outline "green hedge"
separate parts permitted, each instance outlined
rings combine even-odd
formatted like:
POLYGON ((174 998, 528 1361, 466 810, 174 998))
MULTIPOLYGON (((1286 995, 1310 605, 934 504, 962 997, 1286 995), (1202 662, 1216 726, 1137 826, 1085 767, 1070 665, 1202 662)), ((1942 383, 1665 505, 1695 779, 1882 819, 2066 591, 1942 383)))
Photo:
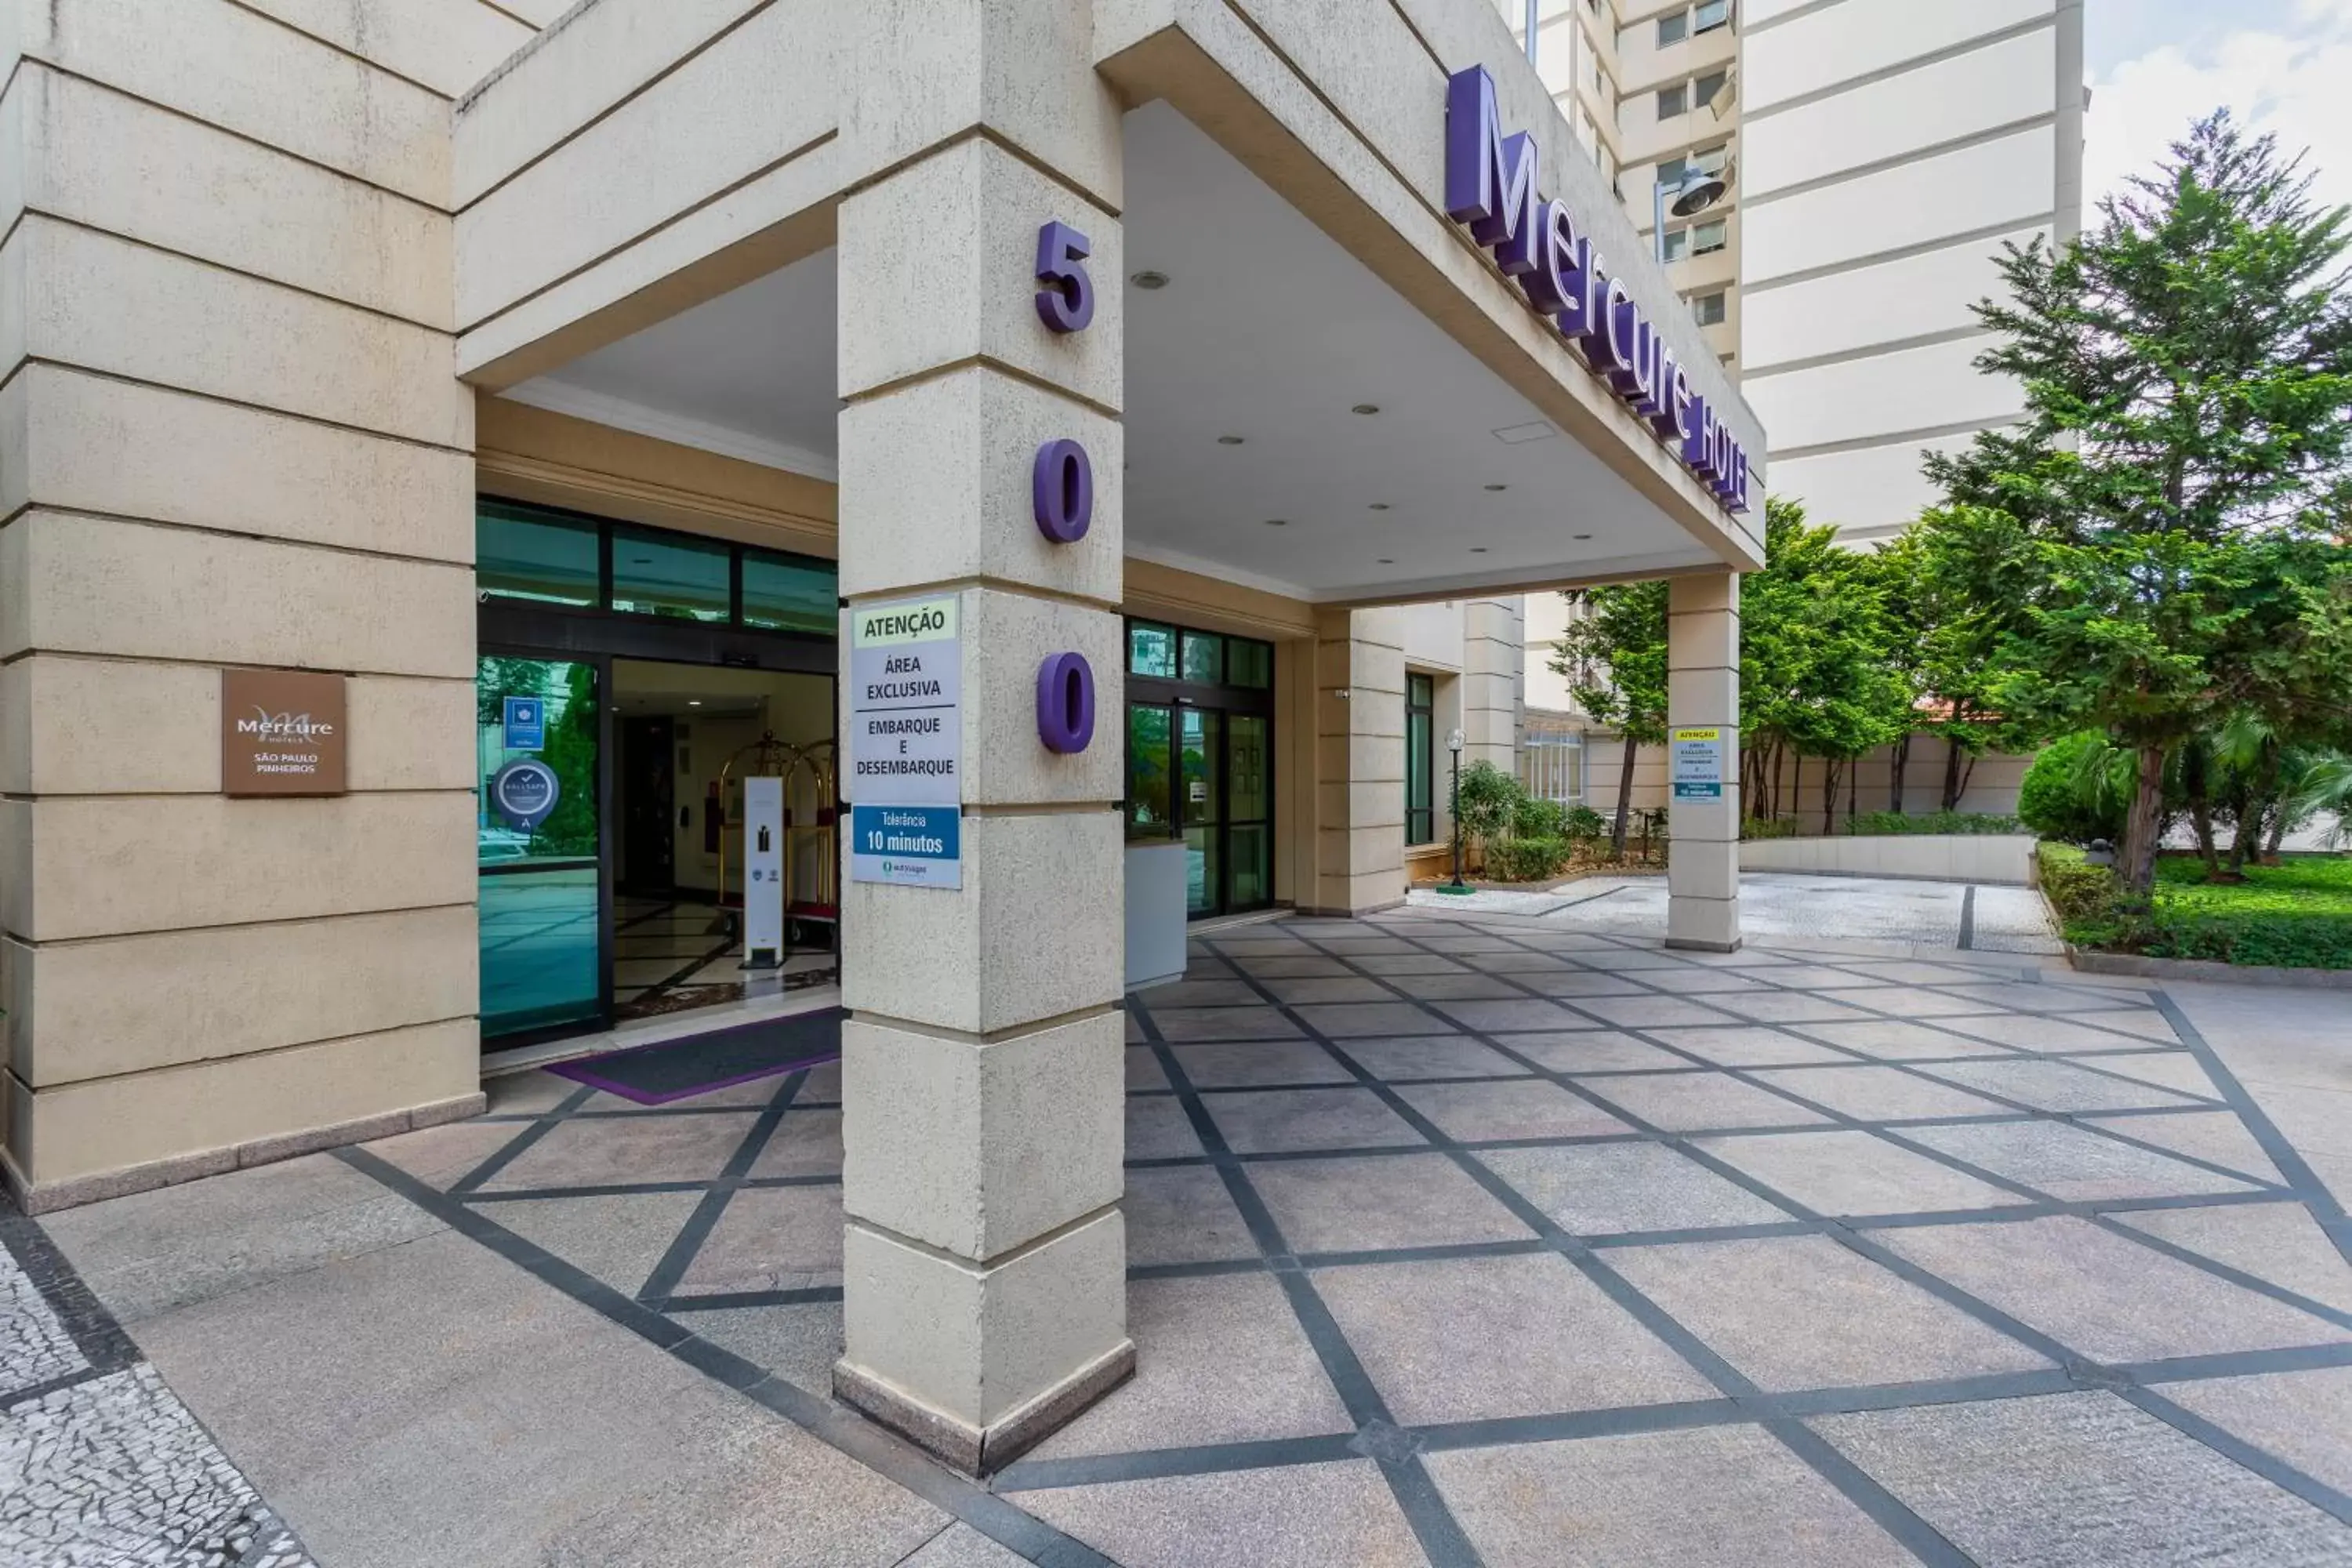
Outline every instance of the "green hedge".
POLYGON ((1500 840, 1486 846, 1486 874, 1492 879, 1507 882, 1532 882, 1546 879, 1559 870, 1570 858, 1570 846, 1563 837, 1532 837, 1500 840))
POLYGON ((2278 867, 2249 867, 2245 883, 2207 884, 2201 861, 2190 856, 2159 859, 2156 897, 2145 910, 2126 901, 2112 870, 2084 864, 2080 851, 2045 843, 2041 851, 2042 889, 2062 921, 2067 941, 2078 946, 2162 958, 2214 961, 2242 965, 2352 969, 2352 858, 2337 856, 2289 857, 2278 867))

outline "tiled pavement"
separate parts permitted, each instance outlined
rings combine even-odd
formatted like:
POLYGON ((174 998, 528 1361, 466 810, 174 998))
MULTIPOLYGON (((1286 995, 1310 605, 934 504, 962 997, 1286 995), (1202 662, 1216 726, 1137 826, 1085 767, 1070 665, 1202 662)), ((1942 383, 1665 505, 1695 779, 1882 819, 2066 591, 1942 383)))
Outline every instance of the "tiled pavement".
POLYGON ((79 1281, 33 1223, 0 1210, 0 1563, 43 1568, 309 1568, 312 1560, 79 1281))
POLYGON ((980 1489, 935 1472, 824 1397, 840 1330, 839 1074, 829 1067, 648 1110, 544 1075, 495 1083, 491 1116, 348 1152, 346 1166, 669 1354, 875 1466, 971 1527, 917 1550, 913 1564, 1013 1562, 982 1533, 1039 1563, 1156 1568, 1299 1564, 2333 1563, 2352 1562, 2352 1281, 2342 1212, 2158 992, 2045 972, 2028 959, 1936 961, 1763 950, 1708 958, 1537 921, 1401 915, 1352 922, 1290 919, 1200 939, 1190 973, 1130 1008, 1129 1217, 1137 1377, 980 1489))

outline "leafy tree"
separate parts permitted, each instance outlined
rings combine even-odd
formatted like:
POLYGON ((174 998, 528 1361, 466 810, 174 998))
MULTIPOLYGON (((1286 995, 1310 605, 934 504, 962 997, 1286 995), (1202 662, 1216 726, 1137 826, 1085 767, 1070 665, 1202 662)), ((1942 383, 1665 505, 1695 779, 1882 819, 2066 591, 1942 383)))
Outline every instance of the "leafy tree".
POLYGON ((1776 498, 1767 501, 1767 566, 1743 578, 1741 598, 1741 706, 1748 797, 1753 805, 1770 799, 1781 751, 1826 759, 1831 764, 1824 780, 1823 831, 1832 825, 1839 774, 1856 759, 1907 731, 1912 695, 1892 655, 1897 629, 1887 612, 1885 574, 1870 557, 1839 547, 1834 527, 1809 525, 1800 505, 1776 498))
MULTIPOLYGON (((2024 531, 2015 518, 1994 509, 1963 507, 1934 508, 1875 557, 1885 582, 1894 662, 1912 694, 1911 731, 1934 734, 1946 743, 1946 763, 1939 790, 1939 810, 1957 812, 1979 759, 1990 751, 2018 755, 2032 751, 2048 737, 2039 726, 2001 708, 1993 696, 2008 637, 2023 628, 2021 608, 2031 573, 2024 531)), ((1898 742, 1894 809, 1901 809, 1904 791, 1900 764, 1910 737, 1898 742)))
POLYGON ((1570 592, 1566 595, 1575 612, 1549 667, 1569 679, 1575 701, 1598 722, 1618 731, 1624 739, 1624 753, 1612 839, 1613 858, 1622 860, 1625 856, 1637 744, 1661 745, 1666 741, 1668 584, 1662 580, 1570 592))
POLYGON ((2026 581, 1990 697, 2000 710, 2040 725, 2103 729, 2137 754, 2135 785, 2120 868, 2126 888, 2145 898, 2152 888, 2168 754, 2245 706, 2292 715, 2340 680, 2348 568, 2339 531, 2352 500, 2352 305, 2341 260, 2352 238, 2352 212, 2315 208, 2300 160, 2282 159, 2272 138, 2245 137, 2224 111, 2198 123, 2157 172, 2101 204, 2097 226, 2063 249, 2011 245, 2000 265, 2011 300, 1978 307, 2000 341, 1976 363, 2022 384, 2028 414, 2021 426, 1979 434, 1968 452, 1929 458, 1928 470, 1956 505, 1989 509, 2016 520, 2026 581))

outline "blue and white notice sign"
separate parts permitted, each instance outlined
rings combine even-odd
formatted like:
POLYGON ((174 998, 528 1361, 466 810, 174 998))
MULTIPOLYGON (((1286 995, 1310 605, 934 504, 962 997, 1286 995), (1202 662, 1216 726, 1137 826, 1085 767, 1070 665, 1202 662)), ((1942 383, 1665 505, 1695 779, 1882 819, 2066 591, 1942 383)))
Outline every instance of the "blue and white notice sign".
POLYGON ((847 721, 851 752, 842 784, 851 809, 851 879, 954 889, 961 887, 961 677, 960 602, 951 595, 923 599, 857 605, 850 611, 851 671, 847 721))
POLYGON ((545 742, 545 710, 543 700, 533 697, 507 696, 503 700, 503 746, 508 751, 535 751, 543 749, 545 742))
POLYGON ((852 877, 854 880, 956 889, 961 887, 961 808, 957 805, 852 805, 852 877))

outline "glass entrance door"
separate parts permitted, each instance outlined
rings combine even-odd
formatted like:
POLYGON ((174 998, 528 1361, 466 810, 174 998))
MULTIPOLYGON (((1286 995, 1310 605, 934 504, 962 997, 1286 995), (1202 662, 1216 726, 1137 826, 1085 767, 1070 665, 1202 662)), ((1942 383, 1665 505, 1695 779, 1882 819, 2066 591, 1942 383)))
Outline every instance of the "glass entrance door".
POLYGON ((482 1035, 487 1038, 601 1020, 606 1016, 600 765, 604 730, 600 661, 485 655, 478 664, 478 845, 482 1035), (521 760, 541 763, 554 780, 554 799, 545 800, 543 782, 502 791, 493 788, 502 771, 521 760))

